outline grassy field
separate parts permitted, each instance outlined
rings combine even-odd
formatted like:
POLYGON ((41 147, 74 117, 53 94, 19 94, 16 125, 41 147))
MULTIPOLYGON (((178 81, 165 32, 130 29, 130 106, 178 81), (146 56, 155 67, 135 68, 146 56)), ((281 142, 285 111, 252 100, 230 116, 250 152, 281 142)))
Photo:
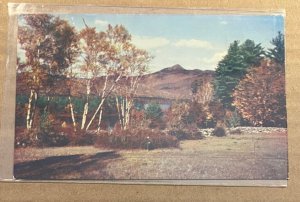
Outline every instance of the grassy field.
POLYGON ((96 148, 91 146, 79 147, 49 148, 23 148, 15 150, 15 177, 18 179, 253 179, 286 179, 288 166, 287 155, 287 131, 280 132, 258 133, 244 133, 237 135, 229 135, 225 137, 207 137, 202 140, 192 140, 180 141, 180 148, 166 149, 158 149, 150 151, 142 150, 108 150, 96 148))

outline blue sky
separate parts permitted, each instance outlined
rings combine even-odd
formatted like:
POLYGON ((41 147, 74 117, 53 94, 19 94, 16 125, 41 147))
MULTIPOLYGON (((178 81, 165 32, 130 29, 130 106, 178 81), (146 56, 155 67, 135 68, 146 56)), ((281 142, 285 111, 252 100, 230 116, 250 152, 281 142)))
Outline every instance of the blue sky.
POLYGON ((278 31, 284 32, 284 18, 280 15, 221 15, 165 14, 72 14, 68 15, 58 15, 67 20, 79 30, 83 28, 84 24, 81 18, 84 18, 88 25, 92 27, 96 27, 98 31, 104 31, 109 23, 113 25, 120 24, 124 25, 132 36, 133 43, 138 47, 146 50, 151 53, 154 57, 150 65, 150 71, 153 72, 178 63, 187 69, 205 69, 214 70, 219 60, 225 55, 230 43, 236 40, 243 41, 247 39, 253 40, 257 43, 261 43, 263 47, 268 48, 272 47, 269 41, 276 36, 278 31))

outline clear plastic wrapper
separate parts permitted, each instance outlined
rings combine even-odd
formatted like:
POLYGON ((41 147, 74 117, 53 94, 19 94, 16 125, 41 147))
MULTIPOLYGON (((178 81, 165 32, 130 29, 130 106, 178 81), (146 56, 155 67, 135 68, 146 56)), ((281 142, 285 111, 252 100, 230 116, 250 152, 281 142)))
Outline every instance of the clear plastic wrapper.
POLYGON ((37 4, 11 4, 9 5, 8 54, 5 76, 1 120, 0 153, 0 180, 17 181, 57 181, 83 183, 167 184, 245 186, 287 186, 288 172, 287 122, 285 88, 284 11, 217 10, 194 8, 157 8, 94 6, 90 5, 72 6, 37 4))

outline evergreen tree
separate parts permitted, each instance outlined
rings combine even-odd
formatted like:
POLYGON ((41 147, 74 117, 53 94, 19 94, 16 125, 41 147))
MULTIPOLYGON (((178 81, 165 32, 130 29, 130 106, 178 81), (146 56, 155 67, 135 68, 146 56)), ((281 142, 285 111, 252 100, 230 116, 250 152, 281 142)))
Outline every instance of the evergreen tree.
POLYGON ((214 86, 215 94, 216 98, 220 99, 226 109, 233 110, 232 101, 233 101, 232 96, 233 91, 236 86, 246 73, 248 68, 252 66, 256 66, 259 65, 260 61, 263 57, 264 51, 260 44, 256 44, 251 40, 247 40, 242 44, 240 46, 239 41, 234 41, 229 47, 227 55, 220 61, 216 70, 216 74, 214 82, 214 86))
POLYGON ((280 32, 278 32, 278 35, 270 42, 273 46, 274 44, 274 48, 270 49, 266 55, 273 60, 278 63, 282 65, 284 65, 285 61, 285 52, 284 35, 280 32))
POLYGON ((244 43, 240 45, 240 51, 243 58, 243 60, 247 66, 259 66, 261 61, 263 58, 263 56, 265 53, 260 43, 258 44, 254 44, 256 43, 252 40, 247 39, 244 43))
POLYGON ((146 116, 147 119, 154 120, 160 119, 163 115, 162 109, 161 108, 159 104, 154 102, 155 103, 150 103, 147 107, 145 112, 146 116))

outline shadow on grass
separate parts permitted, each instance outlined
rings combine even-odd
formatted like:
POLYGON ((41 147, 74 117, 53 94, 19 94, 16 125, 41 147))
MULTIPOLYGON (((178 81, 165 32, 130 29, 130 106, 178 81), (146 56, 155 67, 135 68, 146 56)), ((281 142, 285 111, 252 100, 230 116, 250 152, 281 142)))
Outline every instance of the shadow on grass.
POLYGON ((114 177, 106 172, 105 169, 110 160, 120 157, 121 156, 113 151, 103 152, 92 155, 74 155, 62 156, 48 157, 44 159, 21 163, 15 164, 14 169, 14 174, 16 179, 38 180, 57 179, 55 180, 64 179, 113 179, 114 177))

